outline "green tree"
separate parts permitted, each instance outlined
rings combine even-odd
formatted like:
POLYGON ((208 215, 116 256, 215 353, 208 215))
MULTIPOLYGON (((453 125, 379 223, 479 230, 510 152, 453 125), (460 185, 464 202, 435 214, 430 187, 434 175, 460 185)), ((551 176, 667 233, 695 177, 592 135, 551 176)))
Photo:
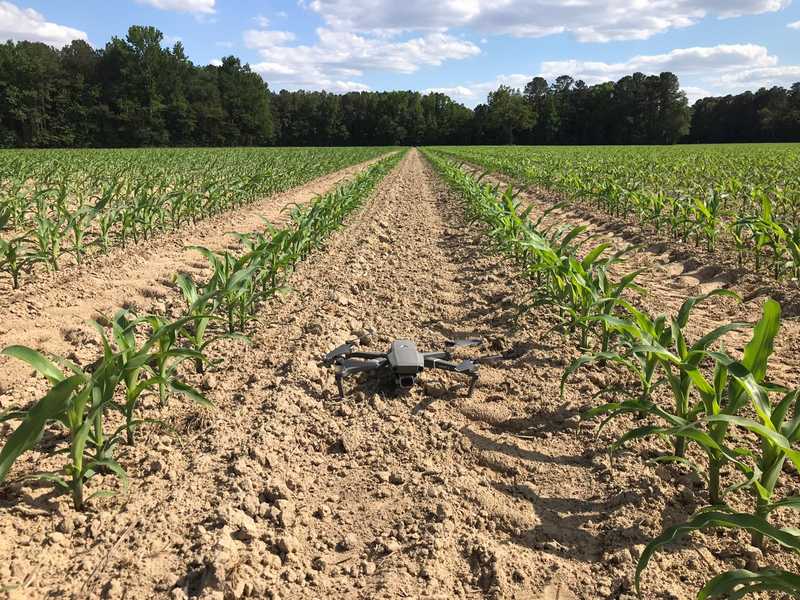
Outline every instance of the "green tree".
POLYGON ((513 144, 515 140, 515 133, 528 130, 535 124, 535 114, 530 105, 526 103, 520 91, 506 86, 502 85, 497 89, 489 94, 487 103, 488 109, 488 126, 494 133, 498 142, 505 144, 513 144))

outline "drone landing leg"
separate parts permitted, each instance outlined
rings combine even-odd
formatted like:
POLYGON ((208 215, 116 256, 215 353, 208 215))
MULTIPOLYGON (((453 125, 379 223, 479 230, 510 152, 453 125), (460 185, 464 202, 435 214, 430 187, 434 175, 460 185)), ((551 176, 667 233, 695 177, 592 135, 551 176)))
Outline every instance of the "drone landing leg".
POLYGON ((337 374, 335 378, 336 384, 338 389, 340 400, 344 400, 345 396, 344 391, 342 379, 343 379, 342 376, 337 374))
POLYGON ((468 397, 472 397, 475 388, 479 378, 477 375, 472 377, 469 385, 468 392, 468 397))

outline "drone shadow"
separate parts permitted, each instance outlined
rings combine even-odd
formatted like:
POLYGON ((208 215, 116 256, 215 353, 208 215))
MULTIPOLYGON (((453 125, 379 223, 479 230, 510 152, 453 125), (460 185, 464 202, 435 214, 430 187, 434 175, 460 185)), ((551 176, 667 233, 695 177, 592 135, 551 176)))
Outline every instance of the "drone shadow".
POLYGON ((558 409, 551 411, 540 410, 535 414, 522 417, 512 417, 493 426, 494 433, 508 433, 515 436, 526 437, 541 437, 547 433, 564 432, 564 422, 572 417, 582 414, 579 409, 562 405, 558 409))
POLYGON ((506 442, 498 442, 479 433, 467 427, 463 427, 462 432, 470 441, 475 448, 483 451, 501 453, 515 459, 546 464, 552 464, 580 466, 587 467, 591 464, 590 460, 582 457, 573 455, 553 456, 547 455, 533 450, 523 449, 516 445, 506 442))
POLYGON ((513 537, 512 542, 529 549, 590 563, 598 562, 604 553, 648 542, 649 538, 639 526, 635 525, 622 529, 594 532, 586 530, 607 520, 620 505, 615 498, 603 501, 564 497, 548 497, 538 494, 531 483, 513 485, 495 482, 491 486, 500 492, 516 498, 522 497, 529 502, 539 522, 536 526, 513 537))

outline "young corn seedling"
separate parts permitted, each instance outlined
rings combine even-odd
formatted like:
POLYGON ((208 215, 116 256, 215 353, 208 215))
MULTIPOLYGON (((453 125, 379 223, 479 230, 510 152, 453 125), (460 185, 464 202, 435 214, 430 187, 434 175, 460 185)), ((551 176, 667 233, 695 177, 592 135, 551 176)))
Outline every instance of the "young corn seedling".
POLYGON ((177 335, 191 319, 187 317, 169 324, 157 316, 136 317, 124 310, 117 313, 112 321, 112 338, 115 351, 102 326, 96 325, 102 339, 106 360, 117 355, 125 390, 124 403, 115 406, 124 415, 125 423, 114 435, 115 440, 124 429, 129 446, 135 443, 135 430, 148 421, 135 418, 142 394, 152 389, 157 389, 163 407, 169 392, 178 393, 205 407, 211 407, 210 402, 194 389, 181 381, 176 375, 176 368, 183 361, 189 359, 203 361, 204 357, 200 352, 176 347, 177 335), (150 325, 151 331, 149 338, 139 347, 136 340, 137 327, 144 324, 150 325))
MULTIPOLYGON (((735 362, 724 352, 706 353, 715 360, 715 368, 712 380, 708 381, 695 361, 681 366, 689 375, 702 400, 704 419, 709 425, 709 435, 714 444, 701 444, 709 459, 709 491, 712 504, 721 504, 723 497, 720 479, 721 468, 729 461, 729 457, 713 446, 722 447, 728 432, 729 424, 740 419, 740 412, 747 402, 748 387, 754 384, 761 384, 765 381, 768 361, 773 351, 774 341, 780 326, 780 305, 773 300, 768 300, 764 306, 762 317, 753 329, 753 336, 745 348, 741 364, 748 374, 747 378, 731 377, 731 367, 740 364, 735 362)), ((693 435, 693 431, 686 430, 680 434, 693 435)), ((741 466, 741 461, 734 461, 737 467, 741 466)))
POLYGON ((62 245, 63 233, 60 223, 46 216, 38 216, 36 220, 36 227, 33 231, 34 238, 36 243, 36 256, 38 260, 47 264, 49 270, 54 271, 58 271, 58 262, 63 253, 62 245))
POLYGON ((205 357, 205 359, 199 357, 194 360, 196 373, 204 373, 206 362, 211 362, 206 355, 206 351, 214 344, 225 339, 234 339, 250 343, 248 337, 238 333, 226 333, 218 334, 210 332, 208 328, 211 321, 220 318, 212 316, 216 309, 216 290, 208 292, 204 289, 199 289, 195 283, 189 275, 177 274, 174 281, 181 291, 187 306, 187 314, 188 320, 182 330, 182 336, 188 343, 191 350, 205 357))
POLYGON ((82 259, 86 248, 85 237, 88 232, 92 222, 104 207, 103 200, 93 207, 85 205, 78 208, 68 217, 67 226, 72 233, 71 246, 71 252, 79 266, 82 264, 82 259))
POLYGON ((693 205, 693 218, 695 231, 698 244, 705 239, 707 250, 712 250, 715 246, 719 231, 719 224, 724 215, 723 206, 723 196, 718 190, 713 189, 703 197, 695 197, 693 205))
MULTIPOLYGON (((800 440, 800 389, 791 391, 775 386, 768 386, 757 383, 754 375, 743 364, 734 362, 727 366, 732 375, 747 392, 751 405, 759 420, 735 415, 722 415, 707 419, 712 423, 720 421, 729 425, 741 427, 756 434, 760 442, 760 454, 756 455, 755 477, 750 488, 754 494, 756 503, 755 516, 766 521, 771 513, 778 508, 790 507, 795 509, 800 508, 800 498, 789 498, 775 503, 775 489, 786 460, 790 460, 796 468, 800 468, 800 449, 797 444, 800 440), (774 406, 769 399, 770 393, 779 393, 782 397, 774 406)), ((755 531, 752 540, 754 546, 763 548, 763 534, 755 531)))
POLYGON ((203 255, 210 263, 214 271, 213 275, 206 286, 206 290, 215 294, 221 311, 227 321, 228 333, 232 334, 243 331, 247 322, 253 318, 253 276, 258 266, 251 265, 252 253, 239 257, 235 256, 228 252, 216 253, 204 247, 191 247, 203 255))
MULTIPOLYGON (((97 217, 98 235, 94 243, 100 246, 100 252, 107 253, 111 245, 111 237, 112 231, 120 220, 122 209, 117 206, 107 206, 105 210, 101 211, 97 217)), ((120 244, 125 248, 124 237, 121 237, 120 244)))
POLYGON ((187 360, 203 363, 207 359, 201 351, 180 347, 178 343, 178 335, 192 318, 186 317, 173 322, 168 322, 164 318, 154 315, 143 316, 143 321, 149 325, 151 331, 150 336, 142 349, 148 353, 149 365, 153 372, 158 386, 160 402, 162 406, 166 405, 167 398, 170 392, 178 393, 205 407, 211 407, 211 403, 194 389, 181 381, 177 375, 177 370, 181 363, 187 360))
POLYGON ((6 240, 0 239, 0 270, 8 273, 11 278, 13 289, 18 289, 20 284, 20 277, 22 273, 26 273, 30 274, 34 265, 42 260, 38 255, 30 253, 29 249, 32 242, 30 235, 22 235, 6 240))
POLYGON ((116 357, 98 362, 91 374, 64 360, 72 374, 67 376, 53 363, 34 350, 19 346, 5 348, 3 353, 26 362, 46 378, 53 386, 47 394, 26 411, 21 423, 8 439, 0 454, 0 481, 4 480, 16 459, 22 454, 35 446, 50 423, 59 422, 69 433, 68 461, 62 473, 55 472, 33 474, 27 478, 46 480, 71 494, 75 508, 81 511, 86 500, 108 492, 96 492, 88 499, 84 497, 84 484, 100 471, 111 472, 127 485, 127 477, 122 467, 111 457, 103 430, 104 413, 113 401, 113 394, 121 374, 116 357), (89 453, 94 446, 95 454, 89 453))

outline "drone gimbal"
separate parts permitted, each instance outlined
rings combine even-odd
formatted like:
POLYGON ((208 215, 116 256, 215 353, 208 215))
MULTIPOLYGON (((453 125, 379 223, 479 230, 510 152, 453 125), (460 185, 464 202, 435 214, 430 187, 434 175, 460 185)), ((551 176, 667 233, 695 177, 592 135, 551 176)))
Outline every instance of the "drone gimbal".
POLYGON ((453 362, 450 350, 457 347, 481 345, 481 340, 475 339, 446 341, 447 350, 436 352, 419 352, 415 343, 409 340, 397 340, 392 343, 388 351, 384 353, 355 351, 356 340, 349 341, 328 353, 323 360, 323 364, 336 366, 336 382, 340 397, 344 399, 343 379, 352 375, 365 372, 388 371, 394 375, 397 386, 401 390, 406 391, 415 386, 417 375, 425 369, 440 369, 467 375, 471 378, 468 394, 471 395, 478 378, 478 366, 473 360, 465 360, 459 363, 453 362))

